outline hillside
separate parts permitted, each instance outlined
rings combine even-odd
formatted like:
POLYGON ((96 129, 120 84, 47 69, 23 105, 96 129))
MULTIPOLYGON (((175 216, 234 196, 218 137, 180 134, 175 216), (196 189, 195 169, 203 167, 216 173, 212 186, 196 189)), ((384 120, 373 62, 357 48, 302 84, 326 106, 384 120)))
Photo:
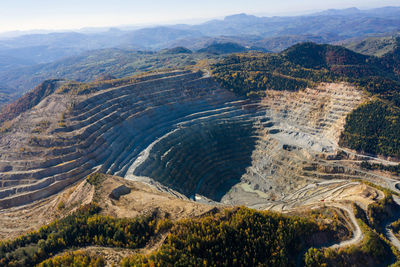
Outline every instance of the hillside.
MULTIPOLYGON (((360 54, 340 46, 322 45, 307 42, 295 45, 279 53, 245 52, 220 57, 202 53, 193 53, 182 47, 155 53, 112 49, 72 59, 70 65, 42 65, 50 71, 64 70, 72 75, 88 74, 80 80, 53 79, 44 82, 1 111, 0 155, 0 239, 10 238, 0 242, 0 266, 48 266, 77 263, 96 266, 198 265, 321 266, 386 266, 400 261, 398 229, 390 226, 398 219, 399 203, 399 94, 398 49, 379 58, 360 54), (84 62, 92 62, 87 67, 75 72, 84 62), (131 71, 137 75, 123 77, 131 71), (95 69, 101 64, 104 70, 95 69)), ((234 19, 247 20, 246 15, 234 19)))
POLYGON ((31 91, 25 94, 14 102, 9 104, 5 106, 1 109, 0 118, 0 123, 3 123, 4 121, 8 121, 13 119, 22 113, 32 108, 38 104, 42 100, 49 95, 53 94, 56 88, 60 83, 65 82, 62 80, 47 80, 36 87, 31 91))
POLYGON ((169 54, 191 54, 194 52, 192 51, 191 50, 184 47, 173 47, 175 48, 166 49, 162 50, 162 53, 169 54))
POLYGON ((4 85, 9 90, 6 92, 15 92, 15 94, 20 95, 32 89, 40 83, 49 79, 66 79, 84 82, 93 81, 105 74, 114 76, 120 78, 151 71, 162 69, 181 69, 195 64, 200 59, 209 58, 204 54, 178 53, 173 50, 157 52, 146 52, 133 50, 115 49, 104 49, 84 53, 78 56, 68 58, 51 63, 37 65, 0 72, 0 83, 4 85))
POLYGON ((377 56, 379 57, 391 52, 395 49, 399 42, 398 38, 399 38, 400 34, 399 33, 393 34, 387 36, 379 37, 374 37, 364 38, 361 40, 352 40, 341 42, 340 44, 347 48, 359 53, 368 55, 373 56, 377 56))
POLYGON ((290 91, 302 90, 308 87, 312 87, 321 82, 349 82, 362 88, 367 92, 387 102, 382 108, 377 108, 375 102, 359 107, 355 112, 359 115, 351 114, 347 117, 344 133, 341 138, 340 144, 363 152, 388 156, 400 157, 400 143, 398 134, 400 125, 397 120, 400 101, 400 78, 398 69, 399 55, 397 48, 383 57, 377 58, 359 54, 339 46, 319 45, 312 43, 303 43, 291 47, 279 54, 266 55, 262 54, 229 56, 221 62, 214 65, 213 75, 222 86, 236 93, 250 97, 263 97, 267 89, 290 91), (370 118, 374 127, 367 127, 366 118, 370 118))
POLYGON ((5 88, 7 87, 3 86, 2 88, 0 84, 0 107, 8 103, 10 103, 17 99, 18 98, 16 93, 15 93, 11 90, 5 88))
POLYGON ((215 43, 199 50, 197 51, 200 53, 220 54, 229 54, 233 53, 246 52, 247 50, 246 48, 238 44, 234 43, 215 43))

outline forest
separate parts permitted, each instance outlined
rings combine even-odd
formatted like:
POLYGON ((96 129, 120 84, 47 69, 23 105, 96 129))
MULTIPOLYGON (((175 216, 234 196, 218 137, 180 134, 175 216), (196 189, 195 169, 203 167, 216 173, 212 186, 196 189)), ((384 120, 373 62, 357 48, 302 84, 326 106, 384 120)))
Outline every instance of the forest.
POLYGON ((340 140, 340 144, 361 151, 373 154, 388 155, 400 157, 400 109, 392 104, 383 101, 379 99, 375 99, 360 106, 347 116, 345 127, 340 140))
POLYGON ((121 264, 125 266, 157 265, 194 266, 224 265, 229 266, 245 265, 274 266, 294 266, 297 255, 306 248, 310 246, 313 234, 324 232, 332 233, 332 229, 325 225, 314 222, 309 219, 297 217, 290 217, 267 211, 257 211, 242 207, 213 212, 198 218, 184 219, 174 222, 154 216, 141 217, 129 219, 120 219, 101 215, 99 206, 91 204, 82 207, 77 211, 61 220, 57 220, 48 225, 42 227, 38 230, 19 237, 13 240, 4 241, 0 242, 0 266, 64 266, 104 266, 104 259, 100 256, 94 256, 81 251, 60 253, 69 249, 94 245, 106 247, 115 247, 135 249, 142 248, 157 234, 167 234, 167 238, 161 248, 149 255, 136 254, 123 260, 121 264))
POLYGON ((295 266, 296 257, 307 245, 307 239, 311 238, 312 234, 319 231, 318 225, 304 218, 289 217, 266 211, 257 211, 242 207, 231 210, 226 210, 221 213, 204 217, 200 219, 188 219, 177 222, 173 227, 166 241, 159 250, 149 255, 142 255, 138 254, 122 260, 122 266, 157 266, 162 265, 173 266, 295 266))
POLYGON ((79 251, 73 252, 67 252, 62 255, 54 257, 44 261, 37 265, 39 267, 49 267, 62 266, 85 267, 101 267, 105 266, 105 259, 101 256, 93 256, 87 253, 79 251))
MULTIPOLYGON (((137 248, 143 247, 154 233, 155 229, 155 221, 152 216, 129 219, 118 219, 107 216, 99 215, 100 209, 98 205, 94 204, 90 204, 82 207, 74 213, 60 220, 56 220, 48 225, 42 227, 38 230, 27 234, 13 240, 3 241, 0 242, 0 266, 34 266, 62 251, 68 248, 95 245, 112 247, 137 248)), ((80 261, 85 260, 74 256, 72 260, 80 261)))
POLYGON ((372 163, 372 164, 367 161, 364 161, 359 165, 363 168, 369 170, 377 170, 386 171, 390 172, 395 175, 400 175, 400 164, 394 165, 386 165, 379 163, 372 163))

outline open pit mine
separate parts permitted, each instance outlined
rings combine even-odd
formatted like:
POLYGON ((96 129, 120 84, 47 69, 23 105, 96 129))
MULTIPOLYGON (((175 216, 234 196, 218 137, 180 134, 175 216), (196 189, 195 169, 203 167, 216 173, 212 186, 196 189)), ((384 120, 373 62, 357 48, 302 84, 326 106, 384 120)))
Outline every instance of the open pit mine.
POLYGON ((260 100, 250 100, 242 98, 222 88, 208 75, 200 71, 175 71, 143 77, 130 84, 103 89, 84 94, 61 93, 57 91, 65 81, 54 81, 54 93, 44 98, 35 106, 14 119, 11 128, 0 138, 0 205, 2 209, 26 204, 52 195, 95 171, 120 176, 130 180, 141 181, 179 197, 207 203, 221 203, 231 205, 245 205, 252 208, 284 211, 333 199, 346 199, 363 198, 355 192, 362 192, 361 185, 351 178, 360 177, 366 180, 380 181, 395 189, 394 180, 358 169, 353 163, 366 157, 338 147, 338 138, 344 124, 345 116, 363 100, 363 93, 353 86, 343 83, 321 83, 318 87, 297 92, 267 91, 267 97, 260 100))

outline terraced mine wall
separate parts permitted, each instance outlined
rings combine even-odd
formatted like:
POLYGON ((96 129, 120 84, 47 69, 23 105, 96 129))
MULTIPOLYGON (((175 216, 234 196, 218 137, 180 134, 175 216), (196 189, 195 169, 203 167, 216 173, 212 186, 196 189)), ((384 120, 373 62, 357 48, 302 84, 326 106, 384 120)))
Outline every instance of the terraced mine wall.
MULTIPOLYGON (((205 164, 215 160, 213 152, 225 163, 210 173, 210 177, 216 177, 226 173, 228 178, 222 181, 210 196, 218 199, 234 182, 238 182, 246 164, 250 164, 250 155, 253 147, 251 114, 254 110, 242 108, 245 101, 222 89, 210 78, 205 77, 199 72, 176 72, 156 77, 131 85, 108 89, 86 96, 54 96, 42 101, 57 102, 57 98, 71 97, 70 101, 74 102, 74 106, 65 118, 65 126, 51 128, 44 134, 20 138, 27 147, 20 151, 6 151, 7 138, 12 141, 11 134, 2 137, 2 151, 0 164, 1 176, 0 207, 24 204, 49 195, 95 171, 100 171, 123 176, 144 150, 160 137, 175 131, 165 142, 182 141, 188 149, 174 155, 195 159, 199 155, 205 164), (236 157, 240 165, 229 170, 229 157, 236 157), (230 148, 229 142, 244 140, 242 136, 246 136, 243 143, 234 148, 230 148), (201 151, 198 146, 208 138, 208 146, 201 151), (224 138, 224 142, 218 141, 219 137, 224 138), (182 131, 187 127, 191 132, 182 131), (224 151, 228 153, 233 155, 224 155, 224 151), (215 141, 219 145, 214 147, 215 141)), ((21 125, 30 121, 38 120, 41 113, 40 108, 21 115, 15 123, 21 125)), ((189 196, 197 190, 201 192, 207 191, 196 180, 213 178, 196 177, 193 183, 198 185, 190 188, 182 187, 177 190, 189 196)), ((180 168, 174 166, 175 170, 167 168, 159 175, 151 175, 154 179, 163 182, 180 168)), ((174 184, 181 184, 181 179, 189 180, 198 170, 194 166, 190 176, 184 177, 183 171, 174 184)), ((148 176, 150 169, 142 167, 135 173, 148 176)), ((155 148, 161 150, 168 148, 161 148, 159 143, 155 148)), ((197 168, 205 168, 201 163, 197 168)), ((50 105, 42 105, 44 109, 50 105)), ((179 159, 174 158, 178 164, 179 159)))
POLYGON ((242 117, 236 117, 230 112, 231 119, 225 114, 219 114, 209 117, 204 117, 181 124, 180 128, 168 134, 159 140, 152 146, 146 159, 138 167, 135 163, 129 173, 139 176, 147 176, 184 194, 193 199, 197 193, 213 200, 219 201, 235 184, 239 183, 247 167, 251 166, 252 160, 251 156, 255 146, 256 138, 252 120, 246 116, 242 117))
POLYGON ((321 84, 317 87, 296 92, 267 90, 265 98, 257 101, 246 100, 222 88, 211 78, 200 72, 178 71, 163 74, 151 75, 133 84, 106 89, 85 95, 55 93, 43 99, 38 105, 15 118, 9 130, 0 136, 0 209, 25 204, 51 195, 96 171, 122 176, 128 179, 145 181, 162 190, 198 201, 218 201, 232 205, 245 205, 253 208, 283 210, 338 196, 355 186, 353 179, 358 178, 375 181, 382 178, 361 169, 355 163, 363 159, 359 156, 349 154, 343 161, 336 156, 342 150, 337 144, 347 114, 363 101, 363 93, 348 84, 321 84))

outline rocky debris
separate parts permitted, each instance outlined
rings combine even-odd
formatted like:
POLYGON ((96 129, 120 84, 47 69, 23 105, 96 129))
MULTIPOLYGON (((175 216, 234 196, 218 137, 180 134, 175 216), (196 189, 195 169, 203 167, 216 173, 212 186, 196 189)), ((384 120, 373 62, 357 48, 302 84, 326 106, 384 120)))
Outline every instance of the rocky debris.
POLYGON ((128 194, 131 192, 131 189, 128 187, 124 185, 122 185, 118 187, 114 189, 113 189, 109 196, 111 198, 117 200, 119 200, 121 196, 128 194))
POLYGON ((283 149, 289 151, 289 152, 295 150, 296 148, 296 146, 292 145, 284 144, 282 147, 283 149))

